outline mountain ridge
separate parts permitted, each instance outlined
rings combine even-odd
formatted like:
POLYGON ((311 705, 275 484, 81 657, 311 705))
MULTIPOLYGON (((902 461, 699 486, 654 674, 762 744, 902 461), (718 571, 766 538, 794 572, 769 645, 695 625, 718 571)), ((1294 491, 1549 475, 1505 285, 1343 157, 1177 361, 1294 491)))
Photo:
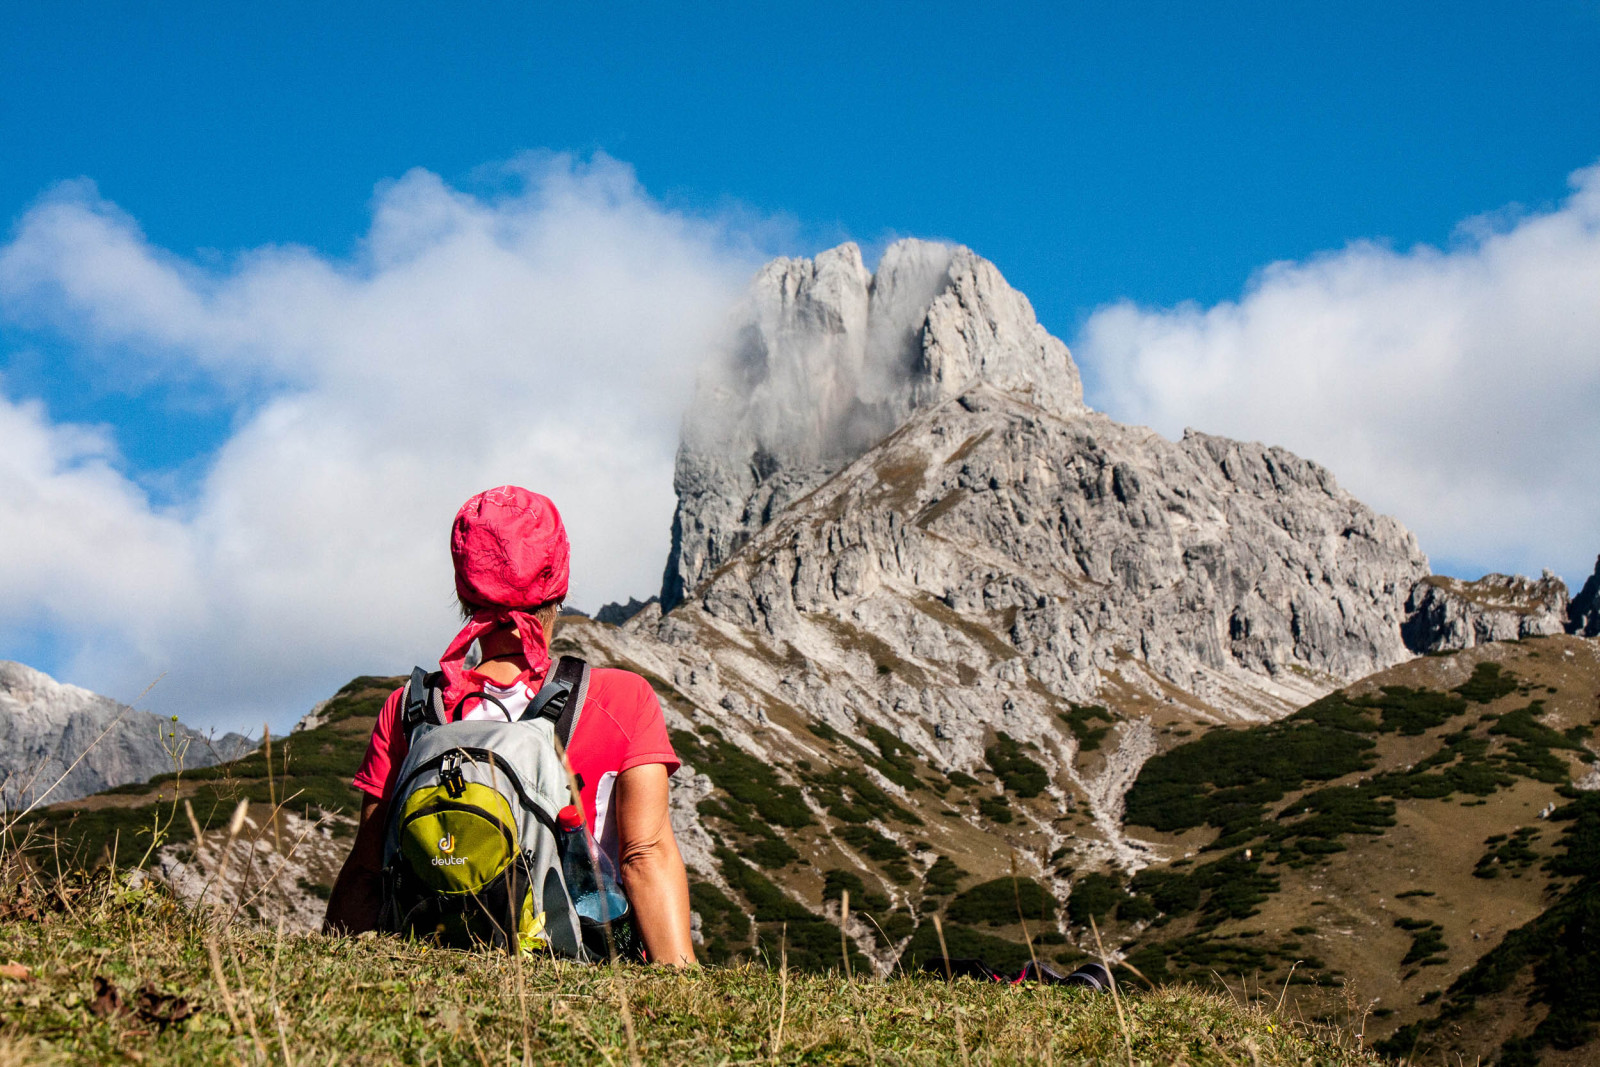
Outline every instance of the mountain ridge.
POLYGON ((115 786, 142 781, 173 768, 175 760, 188 767, 208 766, 233 758, 257 743, 232 732, 216 739, 172 719, 141 711, 79 687, 57 681, 43 672, 16 662, 0 660, 0 794, 9 808, 24 808, 42 797, 54 802, 76 799, 115 786))

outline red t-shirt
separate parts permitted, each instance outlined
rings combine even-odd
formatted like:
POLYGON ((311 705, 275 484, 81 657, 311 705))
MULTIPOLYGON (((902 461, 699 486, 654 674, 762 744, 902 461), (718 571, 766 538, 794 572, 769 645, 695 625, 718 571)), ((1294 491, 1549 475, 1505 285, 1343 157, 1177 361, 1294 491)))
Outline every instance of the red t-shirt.
MULTIPOLYGON (((611 787, 617 774, 637 766, 658 763, 667 765, 669 775, 680 765, 670 743, 659 702, 649 683, 639 675, 625 670, 595 668, 591 671, 589 690, 567 752, 572 769, 582 782, 581 795, 591 832, 614 853, 615 829, 602 821, 597 829, 597 815, 603 819, 609 808, 611 787)), ((403 689, 398 689, 389 696, 377 718, 363 763, 352 785, 375 798, 388 799, 408 750, 408 741, 398 721, 403 689)))

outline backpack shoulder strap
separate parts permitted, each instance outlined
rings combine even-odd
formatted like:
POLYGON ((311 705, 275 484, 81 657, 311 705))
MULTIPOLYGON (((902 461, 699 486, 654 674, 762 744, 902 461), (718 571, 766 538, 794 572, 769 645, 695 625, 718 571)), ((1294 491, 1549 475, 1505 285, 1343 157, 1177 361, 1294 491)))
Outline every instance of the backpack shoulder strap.
POLYGON ((443 677, 441 672, 427 673, 420 667, 414 667, 410 677, 403 690, 401 710, 401 725, 409 739, 417 727, 425 723, 443 725, 442 687, 443 677))
POLYGON ((553 719, 557 739, 564 750, 576 726, 586 697, 590 678, 590 668, 584 659, 563 655, 521 718, 526 719, 541 717, 553 719))

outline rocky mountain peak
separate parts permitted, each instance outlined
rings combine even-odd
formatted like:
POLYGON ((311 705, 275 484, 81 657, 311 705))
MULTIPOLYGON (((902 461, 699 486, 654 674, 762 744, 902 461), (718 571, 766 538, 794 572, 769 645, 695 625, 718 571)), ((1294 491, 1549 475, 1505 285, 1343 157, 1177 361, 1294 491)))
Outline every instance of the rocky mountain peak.
POLYGON ((1066 346, 1042 328, 1025 296, 1009 286, 994 265, 963 247, 904 239, 886 250, 875 275, 866 269, 856 244, 844 244, 813 258, 777 258, 758 274, 733 324, 726 349, 705 368, 684 427, 675 474, 679 503, 662 594, 663 609, 669 611, 728 559, 753 532, 904 423, 911 414, 957 396, 981 380, 1057 415, 1083 410, 1081 382, 1066 346))
POLYGON ((139 781, 174 769, 176 759, 186 768, 208 766, 249 750, 254 743, 234 733, 216 740, 172 720, 132 708, 78 686, 62 683, 42 672, 16 662, 0 661, 0 796, 9 807, 24 806, 42 795, 50 803, 75 799, 109 787, 139 781))

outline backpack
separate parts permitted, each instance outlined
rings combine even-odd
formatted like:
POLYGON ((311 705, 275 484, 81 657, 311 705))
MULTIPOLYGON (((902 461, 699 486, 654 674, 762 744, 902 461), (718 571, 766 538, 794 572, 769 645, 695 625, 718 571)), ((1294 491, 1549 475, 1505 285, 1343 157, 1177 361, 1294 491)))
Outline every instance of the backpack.
MULTIPOLYGON (((490 945, 512 952, 546 951, 581 960, 604 958, 629 916, 626 898, 617 888, 614 870, 587 830, 574 793, 583 786, 570 775, 561 755, 579 720, 589 686, 589 667, 581 658, 563 657, 517 721, 476 720, 449 722, 443 700, 443 675, 415 668, 403 692, 401 722, 411 746, 398 774, 385 835, 382 928, 392 932, 433 939, 449 947, 472 948, 490 945)), ((462 700, 480 699, 500 704, 491 694, 475 692, 462 700)))

